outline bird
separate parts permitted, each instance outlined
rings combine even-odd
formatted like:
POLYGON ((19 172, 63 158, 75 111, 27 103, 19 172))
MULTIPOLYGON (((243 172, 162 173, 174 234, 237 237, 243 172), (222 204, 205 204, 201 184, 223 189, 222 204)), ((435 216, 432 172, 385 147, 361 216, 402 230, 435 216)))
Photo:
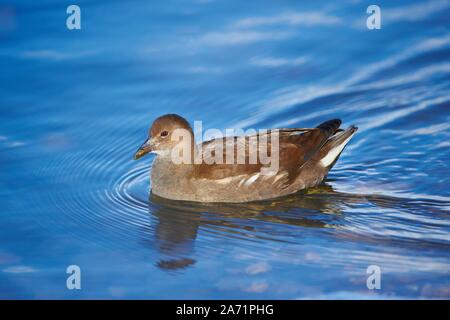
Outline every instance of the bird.
POLYGON ((318 185, 323 182, 327 175, 358 128, 353 125, 344 130, 340 128, 341 119, 328 120, 313 128, 287 128, 273 129, 242 136, 220 137, 196 144, 193 130, 186 119, 176 114, 166 114, 155 119, 149 130, 148 137, 133 156, 136 161, 148 153, 156 153, 150 174, 151 193, 162 198, 181 201, 212 203, 238 203, 268 200, 292 194, 318 185), (254 155, 255 151, 260 157, 254 155), (266 158, 260 156, 262 153, 266 158))

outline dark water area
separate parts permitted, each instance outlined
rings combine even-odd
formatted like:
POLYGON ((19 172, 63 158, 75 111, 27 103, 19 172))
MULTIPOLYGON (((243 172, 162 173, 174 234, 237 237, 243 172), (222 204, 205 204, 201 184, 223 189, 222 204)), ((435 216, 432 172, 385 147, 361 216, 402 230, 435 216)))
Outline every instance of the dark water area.
POLYGON ((18 0, 0 5, 0 298, 164 298, 266 299, 450 298, 450 0, 378 2, 383 14, 381 30, 366 29, 367 1, 338 2, 185 0, 171 1, 76 1, 81 8, 82 30, 66 29, 67 3, 54 0, 18 0), (204 129, 298 127, 312 127, 331 118, 342 118, 344 127, 358 125, 358 131, 323 184, 315 188, 278 200, 244 204, 206 204, 170 201, 150 195, 149 173, 154 155, 137 162, 131 160, 153 119, 165 113, 178 113, 191 121, 202 120, 204 129), (67 266, 80 266, 82 290, 66 289, 67 266), (369 265, 381 267, 381 290, 369 290, 366 285, 369 265))

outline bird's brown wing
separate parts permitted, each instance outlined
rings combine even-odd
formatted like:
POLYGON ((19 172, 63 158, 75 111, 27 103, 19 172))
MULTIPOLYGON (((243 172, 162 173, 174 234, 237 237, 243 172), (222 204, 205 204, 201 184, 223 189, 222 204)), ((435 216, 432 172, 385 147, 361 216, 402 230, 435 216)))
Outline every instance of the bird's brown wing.
MULTIPOLYGON (((260 172, 263 167, 270 167, 270 163, 262 161, 258 153, 255 161, 255 152, 250 152, 250 150, 258 150, 266 154, 269 158, 273 155, 271 149, 273 145, 276 153, 276 145, 270 138, 270 133, 277 132, 273 130, 263 134, 241 137, 230 137, 211 140, 201 144, 203 159, 201 163, 196 165, 196 173, 199 178, 214 179, 221 179, 241 175, 251 175, 260 172), (267 148, 264 150, 256 149, 260 144, 264 145, 267 140, 267 148)), ((320 128, 307 129, 299 128, 297 129, 278 129, 279 139, 279 155, 278 172, 285 171, 288 182, 295 179, 300 168, 312 157, 317 153, 331 135, 331 131, 320 128)))

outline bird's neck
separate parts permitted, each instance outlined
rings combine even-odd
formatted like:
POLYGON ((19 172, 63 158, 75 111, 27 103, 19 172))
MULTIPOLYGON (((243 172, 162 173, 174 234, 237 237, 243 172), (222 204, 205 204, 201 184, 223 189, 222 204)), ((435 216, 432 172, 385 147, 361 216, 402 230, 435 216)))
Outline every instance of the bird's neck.
POLYGON ((179 174, 186 176, 191 174, 194 170, 195 165, 196 151, 195 146, 190 154, 183 157, 183 155, 179 156, 175 156, 170 152, 161 153, 157 154, 153 166, 155 170, 155 166, 159 169, 162 169, 165 173, 172 172, 175 177, 179 174))

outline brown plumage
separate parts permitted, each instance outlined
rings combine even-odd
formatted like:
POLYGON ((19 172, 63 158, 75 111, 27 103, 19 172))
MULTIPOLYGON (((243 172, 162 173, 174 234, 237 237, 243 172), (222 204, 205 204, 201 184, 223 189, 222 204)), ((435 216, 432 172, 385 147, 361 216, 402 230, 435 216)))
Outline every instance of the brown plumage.
POLYGON ((294 193, 302 189, 315 186, 322 182, 357 129, 354 125, 345 130, 339 129, 341 121, 337 119, 327 121, 314 128, 279 129, 244 137, 229 137, 210 140, 195 146, 193 132, 188 122, 178 115, 170 114, 157 118, 150 129, 149 138, 136 153, 135 160, 150 152, 156 152, 157 156, 153 164, 151 179, 153 193, 161 197, 178 200, 209 202, 244 202, 274 198, 294 193), (185 155, 185 163, 173 162, 174 150, 181 147, 184 151, 174 153, 185 155), (272 162, 262 161, 260 154, 266 155, 272 162), (180 141, 179 132, 187 133, 180 141), (278 154, 278 163, 273 159, 278 154), (273 137, 278 133, 278 140, 273 137))

